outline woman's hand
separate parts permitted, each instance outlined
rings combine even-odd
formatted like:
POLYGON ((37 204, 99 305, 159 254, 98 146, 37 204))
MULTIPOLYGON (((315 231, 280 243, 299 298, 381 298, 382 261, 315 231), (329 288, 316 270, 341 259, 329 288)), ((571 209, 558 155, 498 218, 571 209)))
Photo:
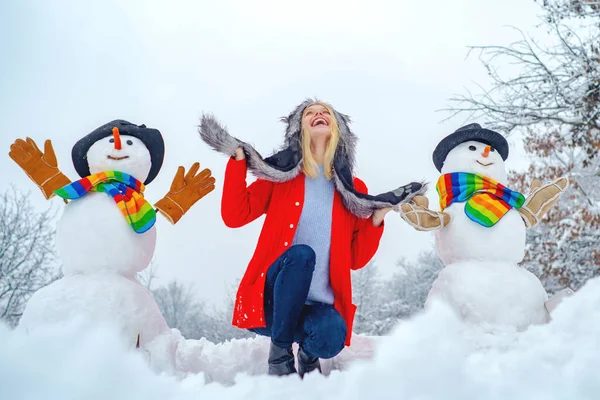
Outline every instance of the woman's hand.
POLYGON ((245 154, 242 148, 240 147, 238 147, 235 152, 235 160, 239 161, 245 159, 245 154))
POLYGON ((379 227, 383 222, 384 218, 392 209, 392 207, 387 207, 389 208, 378 209, 373 212, 373 216, 372 217, 374 226, 379 227))

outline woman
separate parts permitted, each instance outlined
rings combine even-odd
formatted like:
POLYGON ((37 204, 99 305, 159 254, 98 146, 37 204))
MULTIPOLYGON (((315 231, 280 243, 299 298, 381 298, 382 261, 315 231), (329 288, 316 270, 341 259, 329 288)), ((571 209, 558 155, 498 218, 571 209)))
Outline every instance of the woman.
POLYGON ((355 307, 352 303, 350 270, 364 267, 376 252, 383 230, 383 218, 393 207, 414 197, 425 189, 421 183, 413 183, 378 196, 369 196, 363 182, 352 177, 356 137, 348 128, 349 118, 323 103, 307 100, 299 106, 284 120, 287 124, 285 149, 264 160, 252 146, 232 137, 210 116, 203 117, 200 129, 201 137, 215 149, 231 156, 226 168, 222 202, 222 217, 227 227, 241 227, 266 214, 265 220, 254 255, 239 286, 233 318, 234 325, 272 338, 268 362, 270 375, 283 375, 296 373, 292 348, 293 341, 299 343, 298 370, 301 376, 320 367, 319 358, 332 358, 350 343, 355 307), (246 184, 247 168, 260 178, 250 186, 246 184))

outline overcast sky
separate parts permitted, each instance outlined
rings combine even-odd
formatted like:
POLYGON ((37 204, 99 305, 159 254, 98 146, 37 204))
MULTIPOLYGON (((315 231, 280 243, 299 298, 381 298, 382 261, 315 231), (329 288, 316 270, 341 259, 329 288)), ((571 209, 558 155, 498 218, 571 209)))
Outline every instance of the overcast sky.
MULTIPOLYGON (((373 192, 387 191, 413 180, 427 179, 433 183, 428 195, 433 205, 438 203, 433 185, 438 176, 430 156, 440 139, 465 123, 465 117, 441 123, 447 114, 435 111, 448 105, 447 98, 487 79, 476 57, 466 58, 468 45, 507 44, 516 37, 509 25, 533 30, 539 10, 534 0, 459 0, 399 1, 309 0, 295 2, 281 0, 115 1, 54 1, 50 2, 32 1, 5 1, 0 4, 0 149, 1 190, 12 183, 22 190, 30 190, 36 206, 44 207, 43 196, 6 154, 13 139, 29 135, 41 144, 47 137, 53 140, 61 168, 72 180, 77 178, 69 153, 75 141, 109 120, 120 118, 159 129, 164 136, 167 151, 160 175, 148 188, 145 196, 153 202, 165 195, 178 166, 200 161, 202 166, 211 168, 218 182, 216 190, 200 202, 174 227, 159 215, 156 257, 161 284, 176 279, 194 283, 201 298, 222 299, 228 286, 242 276, 256 243, 263 219, 237 231, 225 227, 220 217, 220 197, 226 159, 208 148, 198 137, 196 126, 202 112, 212 112, 239 138, 253 143, 265 156, 281 145, 284 127, 278 120, 308 96, 317 96, 353 118, 352 128, 359 137, 357 173, 373 192)), ((432 245, 432 234, 415 232, 395 214, 388 214, 385 233, 375 260, 384 272, 394 272, 394 262, 402 256, 412 258, 432 245)), ((513 138, 509 167, 518 168, 526 163, 513 138)), ((58 210, 64 207, 59 200, 51 201, 58 210)))

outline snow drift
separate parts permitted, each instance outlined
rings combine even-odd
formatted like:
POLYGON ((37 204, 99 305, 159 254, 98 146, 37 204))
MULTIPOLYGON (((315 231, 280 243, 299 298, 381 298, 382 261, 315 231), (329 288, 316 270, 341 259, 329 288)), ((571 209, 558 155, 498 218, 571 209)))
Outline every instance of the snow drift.
POLYGON ((450 308, 440 303, 432 305, 428 312, 400 324, 390 336, 380 338, 373 361, 358 361, 345 371, 332 371, 328 377, 312 374, 302 381, 296 376, 280 378, 252 374, 259 371, 245 371, 232 378, 231 371, 242 367, 253 358, 265 360, 263 338, 230 342, 219 345, 204 341, 202 346, 190 343, 210 374, 190 374, 179 378, 166 373, 156 374, 149 367, 144 355, 126 346, 112 327, 84 329, 76 322, 68 326, 57 326, 25 334, 0 326, 0 398, 5 399, 185 399, 377 399, 596 399, 600 390, 600 298, 600 279, 594 279, 572 297, 565 300, 555 311, 550 324, 533 326, 521 333, 504 329, 486 332, 463 324, 450 308))

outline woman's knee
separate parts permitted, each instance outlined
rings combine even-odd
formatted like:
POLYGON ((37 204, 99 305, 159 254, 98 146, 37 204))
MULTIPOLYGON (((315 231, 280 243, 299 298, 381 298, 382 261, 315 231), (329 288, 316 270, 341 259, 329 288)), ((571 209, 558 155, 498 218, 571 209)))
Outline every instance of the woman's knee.
POLYGON ((285 255, 287 260, 295 263, 299 263, 314 268, 315 263, 316 259, 316 255, 314 251, 309 245, 293 245, 286 251, 285 255))
POLYGON ((333 358, 342 351, 345 345, 347 331, 347 327, 345 321, 337 311, 332 308, 331 312, 323 313, 319 316, 311 320, 310 327, 306 327, 308 331, 308 336, 304 346, 306 352, 316 357, 324 359, 333 358))

